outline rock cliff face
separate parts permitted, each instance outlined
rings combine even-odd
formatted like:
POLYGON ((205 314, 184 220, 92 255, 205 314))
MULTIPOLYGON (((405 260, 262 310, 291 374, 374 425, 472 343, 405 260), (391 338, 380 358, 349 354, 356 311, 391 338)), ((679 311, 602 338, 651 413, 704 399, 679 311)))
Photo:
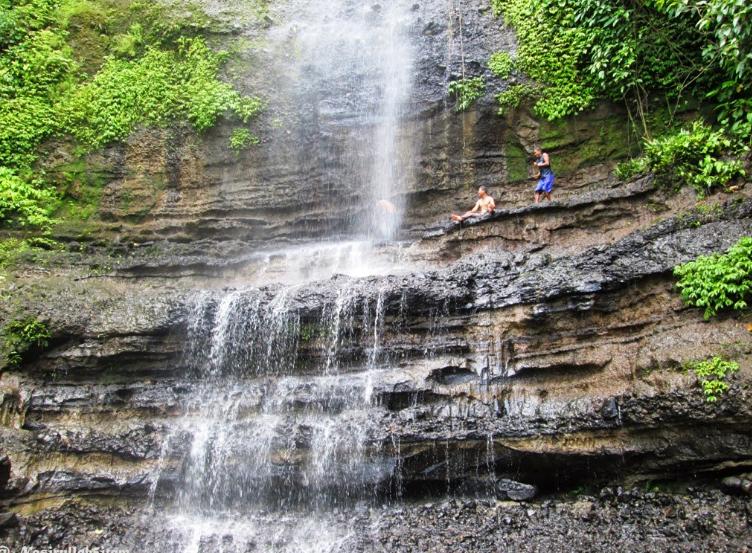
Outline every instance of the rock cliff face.
MULTIPOLYGON (((354 533, 334 551, 461 550, 454 534, 420 535, 419 527, 441 528, 446 515, 468 536, 476 527, 493 528, 486 540, 464 540, 467 550, 496 551, 502 524, 522 550, 535 550, 525 531, 536 528, 592 524, 618 534, 612 515, 631 523, 642 514, 686 521, 680 526, 655 524, 660 544, 634 532, 626 537, 637 551, 679 547, 687 536, 714 536, 719 550, 738 550, 748 529, 749 509, 740 498, 715 509, 716 493, 691 492, 686 504, 678 496, 605 491, 601 497, 521 507, 477 500, 443 501, 446 495, 522 498, 531 484, 542 493, 737 473, 752 467, 752 350, 747 315, 724 315, 709 324, 698 311, 684 307, 674 289, 672 267, 702 254, 723 250, 752 231, 752 200, 746 191, 710 198, 699 207, 690 193, 674 194, 648 176, 622 184, 609 171, 630 149, 623 113, 610 105, 557 125, 537 121, 523 109, 501 120, 488 97, 469 113, 455 114, 446 99, 446 82, 461 74, 481 71, 490 51, 514 48, 513 36, 496 22, 484 2, 428 2, 415 4, 409 30, 416 44, 414 94, 398 134, 418 148, 404 193, 407 208, 400 242, 369 250, 367 277, 338 275, 337 255, 357 253, 360 244, 313 249, 312 240, 347 232, 362 214, 363 190, 343 179, 345 153, 368 122, 348 113, 347 76, 327 98, 314 79, 296 89, 280 82, 301 77, 299 65, 285 57, 292 4, 277 8, 256 61, 280 92, 270 104, 259 147, 239 157, 225 147, 231 129, 221 127, 200 138, 181 128, 141 131, 125 144, 91 156, 87 168, 106 181, 97 227, 100 234, 85 253, 67 253, 64 264, 21 269, 4 284, 3 320, 30 313, 48 322, 53 334, 49 349, 2 375, 0 445, 11 467, 1 479, 4 505, 18 517, 2 522, 11 544, 160 546, 187 550, 185 528, 162 520, 162 510, 207 518, 264 504, 255 522, 315 535, 288 511, 307 508, 332 525, 354 533), (741 367, 721 401, 709 405, 683 363, 717 354, 736 359, 741 367), (560 170, 553 202, 532 206, 525 153, 542 141, 560 170), (478 184, 491 185, 501 207, 491 219, 447 230, 446 212, 469 203, 478 184), (437 497, 441 504, 391 506, 390 502, 437 497), (711 529, 720 509, 728 509, 729 517, 711 529), (118 258, 100 248, 116 240, 118 258)), ((193 536, 204 549, 229 539, 238 550, 296 550, 294 538, 283 544, 218 526, 193 536)), ((609 541, 583 540, 580 547, 608 547, 609 541)), ((259 86, 256 72, 238 79, 259 86)))
MULTIPOLYGON (((263 144, 239 155, 227 147, 232 128, 221 125, 200 137, 178 125, 164 130, 143 129, 126 141, 75 163, 63 150, 51 152, 48 171, 104 186, 99 211, 90 224, 89 240, 104 245, 155 242, 161 254, 201 250, 200 257, 215 258, 215 263, 275 244, 352 232, 368 209, 367 183, 362 182, 362 152, 371 148, 365 139, 372 131, 380 81, 350 59, 323 69, 298 51, 305 46, 305 2, 290 2, 271 8, 270 26, 260 30, 254 19, 235 14, 234 7, 207 10, 220 20, 227 34, 223 41, 237 50, 236 35, 253 37, 228 68, 234 82, 267 98, 267 110, 257 125, 263 144)), ((529 204, 528 159, 534 144, 541 141, 556 158, 561 195, 604 180, 614 161, 626 155, 631 147, 625 118, 618 107, 606 106, 564 123, 539 122, 523 109, 503 119, 496 115, 493 93, 506 83, 490 80, 488 93, 471 112, 457 114, 447 93, 447 83, 465 74, 483 72, 490 53, 500 50, 514 51, 514 33, 502 27, 483 0, 475 0, 460 7, 431 1, 414 5, 409 12, 407 29, 412 45, 413 86, 394 139, 410 156, 402 160, 410 176, 399 190, 408 202, 404 236, 414 237, 443 214, 471 200, 478 185, 489 185, 507 204, 529 204)), ((362 9, 378 14, 382 8, 376 4, 362 9)), ((81 227, 74 225, 69 232, 78 233, 81 227)))

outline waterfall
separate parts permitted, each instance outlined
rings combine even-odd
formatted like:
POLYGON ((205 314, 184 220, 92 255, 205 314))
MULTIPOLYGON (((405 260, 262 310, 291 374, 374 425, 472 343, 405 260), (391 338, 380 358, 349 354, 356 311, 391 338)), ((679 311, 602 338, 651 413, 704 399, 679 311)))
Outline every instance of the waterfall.
POLYGON ((297 77, 291 86, 301 87, 316 106, 320 140, 335 149, 333 159, 323 159, 322 164, 333 165, 335 169, 326 171, 330 188, 340 192, 337 204, 329 207, 334 210, 348 209, 352 233, 373 240, 389 240, 397 236, 403 213, 405 193, 412 183, 411 161, 415 146, 403 127, 411 96, 413 73, 412 46, 409 34, 415 18, 414 3, 401 0, 384 3, 364 3, 351 0, 308 0, 284 15, 287 23, 273 35, 276 44, 296 52, 287 70, 297 77))
POLYGON ((399 227, 404 207, 402 191, 406 190, 409 176, 408 161, 412 154, 408 140, 399 141, 399 132, 405 105, 411 93, 412 62, 410 48, 405 36, 405 7, 397 3, 390 3, 384 10, 384 28, 375 47, 374 57, 381 73, 382 92, 381 97, 381 107, 374 139, 374 158, 371 170, 370 203, 378 207, 371 210, 369 232, 385 238, 393 238, 399 227))
MULTIPOLYGON (((197 293, 188 314, 186 361, 198 384, 185 406, 185 414, 170 443, 188 439, 189 447, 182 458, 175 499, 168 507, 170 531, 177 532, 175 550, 209 551, 219 536, 230 536, 236 543, 224 551, 243 551, 248 542, 265 544, 261 550, 288 553, 302 551, 328 552, 347 535, 347 525, 331 523, 331 514, 359 504, 374 505, 399 483, 399 459, 384 450, 385 437, 378 434, 378 422, 384 410, 373 401, 371 374, 379 369, 380 348, 387 323, 384 317, 388 291, 353 285, 353 281, 341 280, 332 299, 315 315, 301 313, 295 294, 299 287, 279 287, 273 290, 250 288, 215 293, 204 291, 197 293), (286 517, 295 528, 288 528, 278 519, 286 517), (312 366, 306 366, 310 357, 316 358, 312 366), (304 526, 305 534, 295 533, 304 526)), ((168 465, 167 459, 180 453, 165 447, 160 466, 168 465)))
POLYGON ((171 457, 180 462, 173 501, 167 505, 170 530, 177 533, 175 550, 211 551, 221 542, 222 551, 244 551, 249 545, 267 552, 333 551, 347 534, 347 525, 335 520, 340 508, 374 504, 400 485, 400 459, 384 449, 399 450, 399 443, 378 433, 383 409, 374 402, 373 373, 384 365, 383 339, 391 323, 387 316, 388 289, 373 290, 348 279, 327 280, 335 295, 313 314, 301 306, 300 283, 329 279, 336 271, 362 276, 380 271, 377 242, 397 238, 410 177, 411 143, 402 130, 406 106, 411 94, 412 56, 409 34, 413 6, 407 2, 366 5, 349 0, 294 2, 284 25, 270 32, 270 43, 293 50, 288 69, 306 86, 305 94, 315 99, 322 142, 345 133, 349 147, 337 156, 335 170, 329 169, 330 187, 342 195, 334 209, 345 209, 351 222, 349 236, 337 236, 324 245, 304 244, 285 251, 259 254, 241 286, 225 292, 198 291, 187 315, 186 364, 197 385, 184 405, 185 414, 170 440, 186 447, 164 447, 159 467, 167 467, 171 457))

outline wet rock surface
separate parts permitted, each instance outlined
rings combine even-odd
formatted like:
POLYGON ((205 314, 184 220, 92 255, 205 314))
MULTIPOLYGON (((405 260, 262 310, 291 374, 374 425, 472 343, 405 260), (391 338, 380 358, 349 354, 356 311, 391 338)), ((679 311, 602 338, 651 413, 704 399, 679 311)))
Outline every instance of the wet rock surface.
POLYGON ((752 495, 752 473, 745 473, 738 476, 731 476, 727 477, 722 480, 722 489, 728 493, 734 494, 736 493, 748 495, 752 495))
POLYGON ((377 551, 379 546, 392 551, 542 551, 642 551, 647 552, 672 551, 745 551, 749 546, 749 504, 739 500, 730 500, 715 492, 695 492, 685 495, 671 495, 633 490, 606 498, 580 496, 569 501, 545 501, 523 504, 455 500, 422 507, 408 508, 398 513, 385 513, 367 540, 353 551, 377 551))
MULTIPOLYGON (((706 404, 691 378, 671 369, 686 361, 724 351, 743 362, 752 352, 744 322, 732 315, 708 325, 695 310, 685 309, 671 289, 670 270, 676 263, 731 246, 738 236, 752 231, 752 202, 730 201, 710 218, 672 217, 617 241, 570 255, 552 256, 544 252, 507 255, 413 274, 362 278, 340 277, 296 287, 291 295, 284 286, 191 289, 196 284, 142 287, 136 295, 129 279, 67 284, 59 300, 46 301, 42 313, 56 334, 55 346, 21 370, 3 375, 5 413, 13 425, 1 437, 19 475, 32 479, 24 494, 101 492, 143 494, 154 481, 157 461, 166 495, 180 475, 190 441, 190 427, 181 429, 180 417, 200 408, 190 403, 202 387, 201 367, 216 365, 216 328, 210 327, 220 308, 233 312, 239 326, 228 328, 221 363, 223 376, 241 377, 242 387, 204 397, 209 402, 239 401, 244 412, 258 413, 271 408, 338 414, 354 407, 368 387, 373 407, 364 447, 383 463, 398 463, 400 472, 379 485, 402 486, 411 494, 449 478, 458 486, 470 485, 479 471, 547 488, 623 478, 670 477, 676 470, 711 471, 729 461, 745 466, 752 464, 750 390, 746 369, 731 381, 731 391, 716 404, 706 404), (315 368, 331 364, 338 377, 322 380, 315 368), (343 297, 349 306, 346 318, 330 319, 343 297), (325 324, 336 324, 348 329, 333 340, 325 324), (283 318, 266 321, 261 314, 276 311, 283 318), (288 354, 267 358, 269 350, 279 347, 288 354), (190 330, 197 320, 210 326, 190 330), (274 374, 278 366, 288 367, 285 374, 274 374), (39 461, 53 454, 52 464, 39 461)), ((276 431, 272 447, 286 448, 288 436, 295 436, 299 458, 287 468, 293 486, 312 442, 311 423, 290 420, 276 431)))
MULTIPOLYGON (((343 488, 357 498, 363 489, 377 489, 380 497, 425 497, 445 489, 523 500, 558 488, 720 472, 730 463, 742 468, 752 466, 750 383, 745 363, 752 351, 743 319, 730 315, 708 325, 697 311, 684 308, 672 290, 671 268, 678 262, 723 249, 752 229, 750 200, 728 202, 710 217, 674 216, 616 241, 563 256, 539 252, 507 254, 407 275, 355 278, 342 276, 296 287, 210 287, 191 281, 141 287, 129 278, 67 283, 59 300, 46 301, 42 312, 56 334, 54 347, 20 370, 3 374, 3 409, 9 424, 0 437, 13 466, 8 495, 13 503, 42 501, 51 496, 172 497, 191 466, 192 417, 206 405, 234 404, 251 417, 278 409, 284 415, 269 436, 270 474, 253 485, 297 494, 316 449, 317 416, 340 417, 343 444, 354 427, 370 473, 343 475, 333 468, 316 493, 334 498, 343 488), (691 377, 676 370, 684 362, 722 351, 740 361, 743 368, 722 400, 708 405, 691 377), (212 324, 222 309, 232 312, 237 325, 222 330, 212 324), (226 388, 217 377, 239 379, 237 388, 226 388), (322 377, 316 367, 331 366, 336 376, 322 377), (483 478, 490 473, 501 483, 494 490, 483 478), (229 345, 217 360, 217 339, 229 345), (365 427, 358 412, 369 408, 365 427), (262 315, 276 310, 278 318, 266 320, 262 315), (341 327, 333 342, 330 324, 341 327), (200 372, 216 365, 219 375, 200 372)), ((239 444, 227 467, 241 474, 254 445, 239 444)), ((726 483, 729 490, 744 494, 743 480, 726 483)))
MULTIPOLYGON (((333 551, 365 553, 380 551, 420 552, 431 551, 461 552, 534 551, 623 551, 656 552, 671 551, 694 552, 712 551, 737 553, 749 551, 752 507, 747 499, 722 495, 717 489, 692 489, 670 493, 637 488, 624 490, 607 488, 594 495, 579 495, 564 499, 544 499, 523 503, 465 498, 448 499, 424 504, 405 504, 397 508, 361 509, 330 517, 328 530, 320 527, 307 535, 307 540, 324 540, 332 528, 343 527, 348 530, 333 551)), ((17 517, 16 524, 1 528, 3 542, 16 549, 28 545, 40 548, 79 546, 121 548, 127 551, 179 549, 179 531, 170 529, 157 534, 146 522, 151 515, 132 507, 110 507, 95 501, 68 501, 54 511, 17 517)), ((272 539, 243 540, 236 535, 219 529, 205 538, 198 550, 209 551, 221 543, 229 551, 264 551, 282 544, 272 539)))
POLYGON ((498 498, 503 499, 507 498, 516 501, 527 501, 531 500, 537 495, 538 491, 535 486, 506 479, 501 479, 495 483, 495 491, 498 498))

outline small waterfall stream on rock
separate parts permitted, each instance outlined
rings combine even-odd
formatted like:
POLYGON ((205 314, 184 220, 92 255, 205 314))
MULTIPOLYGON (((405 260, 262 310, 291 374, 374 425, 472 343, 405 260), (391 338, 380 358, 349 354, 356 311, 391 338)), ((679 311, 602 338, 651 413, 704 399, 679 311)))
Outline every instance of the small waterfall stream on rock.
POLYGON ((385 291, 347 278, 330 278, 335 272, 359 276, 397 271, 397 267, 374 254, 375 240, 395 238, 403 208, 402 194, 410 175, 405 160, 411 152, 398 133, 405 103, 410 97, 411 66, 408 33, 410 4, 398 1, 384 6, 364 6, 356 2, 312 0, 282 32, 295 37, 300 54, 297 63, 308 72, 323 99, 319 108, 331 122, 322 132, 337 132, 337 121, 345 117, 358 119, 364 131, 342 161, 342 180, 351 180, 361 203, 353 213, 352 233, 367 240, 306 244, 278 253, 260 254, 256 270, 249 270, 244 286, 225 292, 206 290, 196 293, 188 320, 186 362, 197 385, 184 405, 185 415, 171 435, 159 466, 166 466, 168 458, 182 458, 167 524, 179 551, 333 552, 346 536, 350 515, 342 509, 361 509, 393 494, 400 477, 398 456, 385 452, 385 443, 398 450, 400 445, 376 434, 380 408, 373 400, 371 375, 383 364, 382 336, 385 326, 385 291), (301 283, 322 280, 336 291, 330 300, 312 311, 298 295, 301 283), (344 71, 355 78, 344 84, 336 77, 344 71), (369 216, 361 217, 363 203, 369 216))

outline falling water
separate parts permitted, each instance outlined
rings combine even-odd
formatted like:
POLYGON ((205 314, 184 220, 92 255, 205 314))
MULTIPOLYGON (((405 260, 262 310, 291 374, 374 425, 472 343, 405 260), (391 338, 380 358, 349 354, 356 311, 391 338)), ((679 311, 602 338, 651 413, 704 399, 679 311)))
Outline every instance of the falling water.
POLYGON ((374 160, 371 170, 370 202, 379 207, 371 212, 370 231, 385 238, 393 238, 398 229, 404 207, 400 191, 406 190, 408 181, 407 161, 410 157, 409 141, 398 142, 399 132, 405 105, 410 96, 411 88, 412 64, 410 47, 404 35, 406 31, 404 27, 406 18, 403 7, 398 3, 389 3, 385 10, 384 17, 385 23, 375 60, 382 74, 382 93, 381 108, 375 136, 374 160))
MULTIPOLYGON (((335 508, 363 503, 370 504, 393 488, 399 477, 399 460, 383 451, 383 439, 375 435, 382 408, 373 403, 371 376, 384 333, 386 290, 375 292, 342 281, 332 302, 324 306, 312 329, 302 322, 296 302, 296 287, 283 287, 273 292, 251 288, 220 293, 198 292, 189 311, 187 362, 196 373, 198 387, 185 406, 186 414, 172 436, 190 436, 190 446, 183 456, 180 482, 170 521, 172 531, 177 532, 176 549, 206 552, 217 536, 230 535, 235 544, 229 551, 242 550, 247 540, 265 543, 268 551, 329 551, 347 532, 347 528, 326 522, 335 508), (294 528, 308 528, 304 536, 280 523, 269 525, 269 512, 299 519, 294 528), (319 363, 310 374, 302 374, 300 349, 318 353, 319 363), (344 348, 356 359, 344 365, 341 353, 344 348), (186 534, 186 525, 194 528, 186 534)), ((160 466, 167 466, 165 459, 178 454, 166 446, 160 466)))
POLYGON ((388 290, 354 286, 349 279, 330 279, 327 285, 336 291, 331 300, 313 314, 301 308, 300 283, 328 279, 335 271, 362 276, 379 271, 376 242, 396 238, 402 214, 404 193, 410 184, 411 141, 402 135, 403 120, 411 93, 412 55, 409 34, 412 19, 411 4, 400 0, 381 6, 346 0, 312 0, 292 3, 284 25, 270 31, 270 44, 296 51, 289 62, 296 83, 316 98, 317 122, 322 142, 346 135, 348 147, 326 171, 331 189, 343 195, 334 208, 346 210, 351 220, 352 236, 322 245, 307 244, 282 252, 259 253, 246 270, 245 284, 227 292, 198 291, 187 315, 186 361, 197 386, 184 405, 185 413, 163 451, 159 466, 167 469, 172 458, 178 465, 175 499, 169 506, 169 530, 175 534, 175 549, 193 551, 243 551, 250 547, 269 552, 334 551, 347 533, 347 525, 331 522, 339 507, 373 503, 399 484, 399 460, 385 452, 385 437, 376 435, 383 408, 373 402, 373 374, 384 363, 383 340, 390 322, 386 316, 388 290))
POLYGON ((285 15, 288 22, 272 36, 287 49, 294 48, 297 53, 289 70, 307 84, 295 82, 293 86, 305 87, 309 95, 317 99, 317 121, 323 143, 331 142, 335 159, 324 159, 322 163, 335 166, 326 168, 330 187, 345 194, 331 208, 340 210, 349 205, 353 232, 372 240, 392 239, 397 235, 404 208, 404 194, 410 187, 413 178, 411 161, 415 145, 404 129, 404 121, 412 94, 413 54, 410 36, 411 27, 415 22, 414 3, 401 0, 373 4, 347 0, 310 0, 299 5, 294 13, 285 15))

